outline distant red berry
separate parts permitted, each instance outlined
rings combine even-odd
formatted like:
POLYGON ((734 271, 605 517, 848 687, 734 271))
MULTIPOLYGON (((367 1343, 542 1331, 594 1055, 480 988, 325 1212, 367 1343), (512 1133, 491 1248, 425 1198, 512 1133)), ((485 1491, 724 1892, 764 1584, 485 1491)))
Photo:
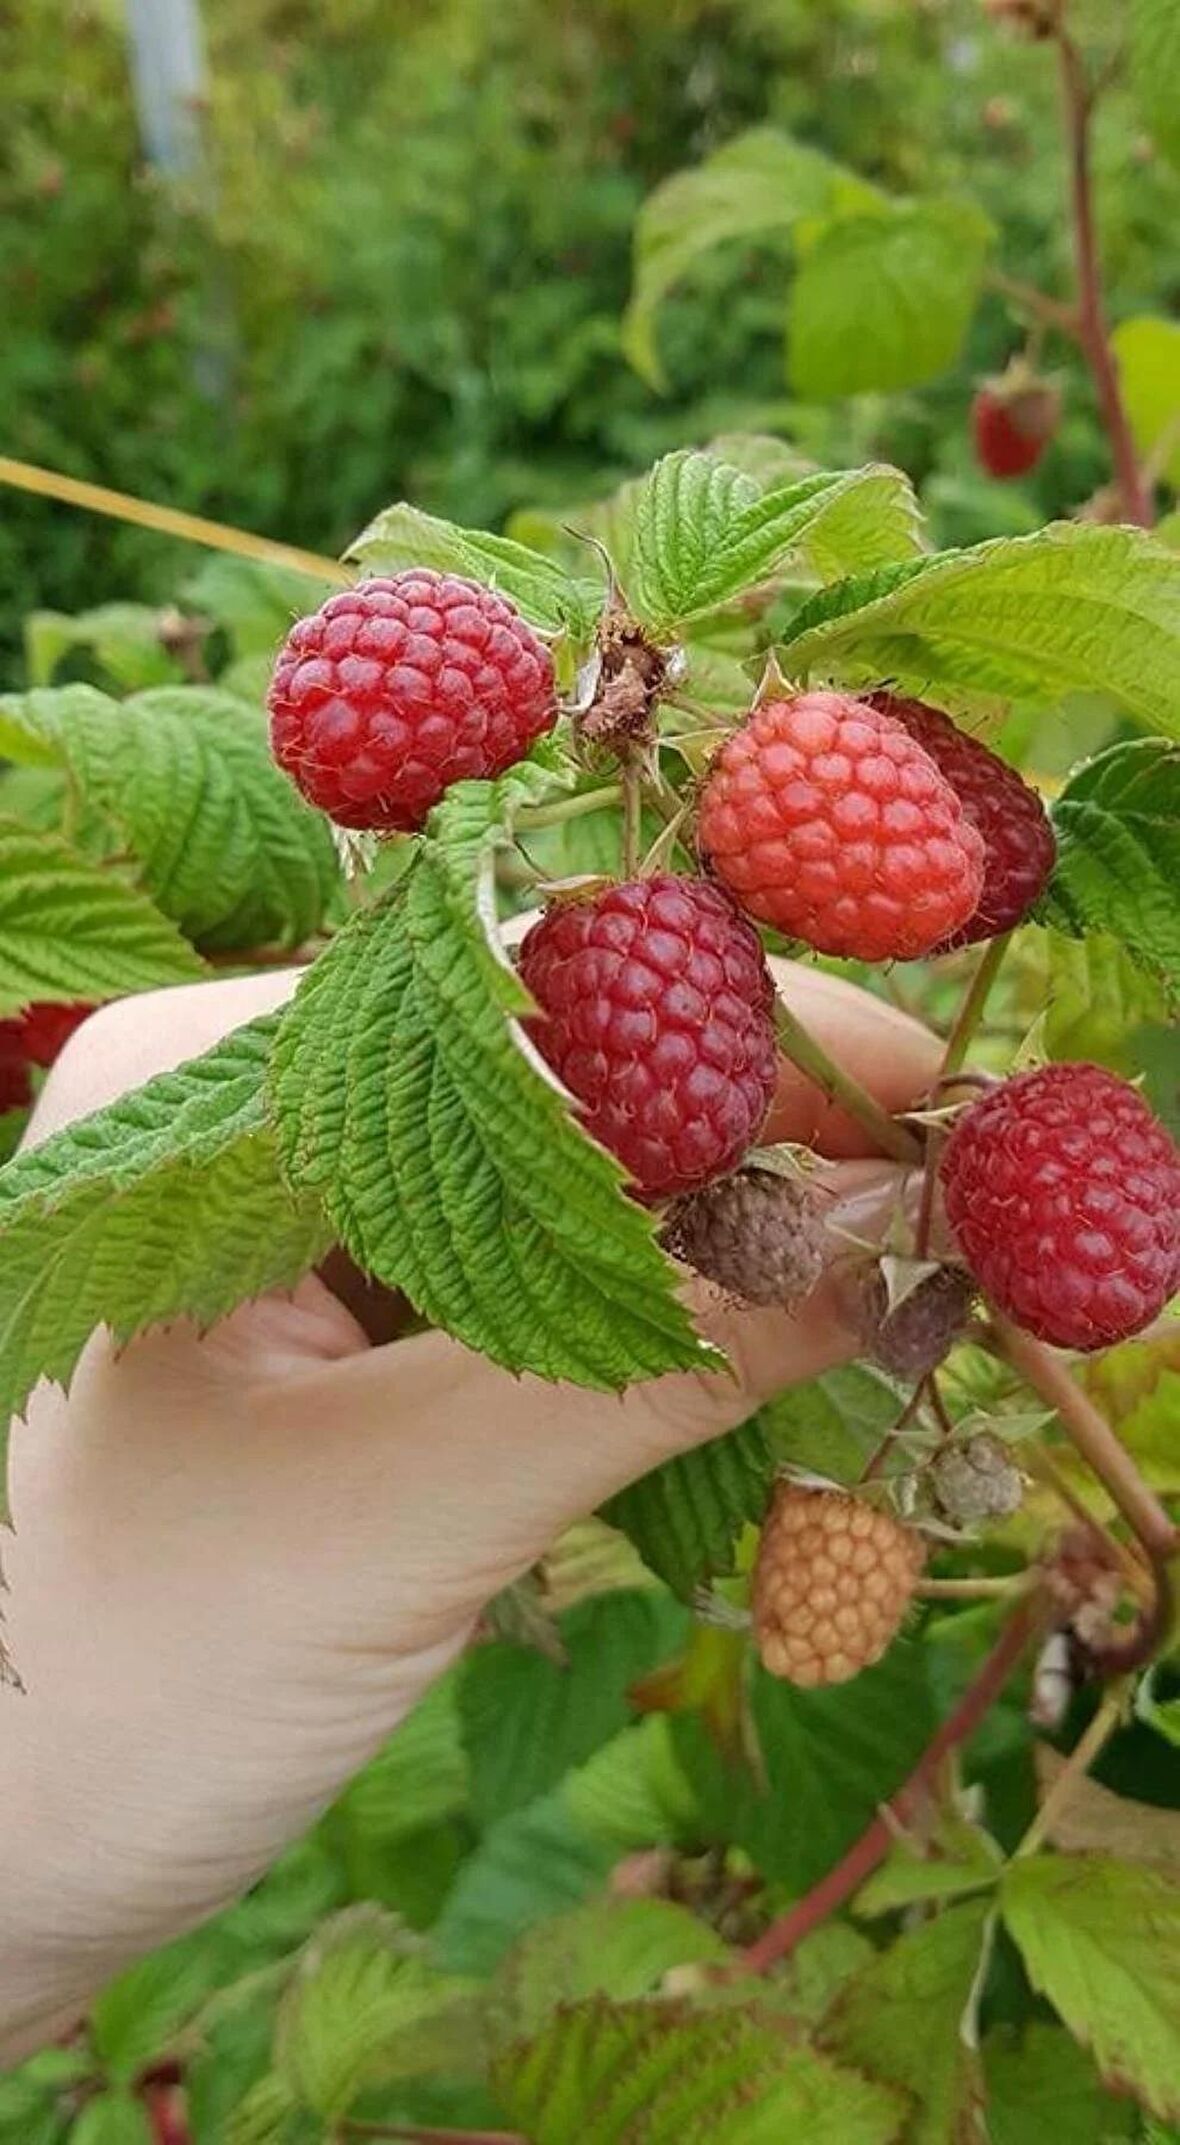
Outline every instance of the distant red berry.
POLYGON ((297 622, 279 653, 268 694, 272 750, 305 797, 343 827, 414 832, 453 782, 494 777, 516 762, 557 719, 554 673, 550 652, 509 602, 481 584, 416 568, 389 579, 371 579, 330 598, 316 613, 297 622))
POLYGON ((777 1059, 772 1013, 773 987, 759 939, 720 889, 706 882, 662 875, 613 886, 586 899, 555 904, 531 927, 520 948, 520 974, 542 1012, 527 1024, 533 1041, 581 1106, 586 1131, 619 1159, 643 1197, 659 1200, 696 1190, 733 1169, 758 1137, 775 1091, 777 1059))
POLYGON ((1134 1087, 1091 1064, 1056 1063, 1013 1077, 967 1109, 947 1141, 941 1167, 947 1217, 967 1265, 995 1304, 1017 1324, 1045 1341, 1082 1351, 1101 1348, 1134 1334, 1156 1317, 1180 1287, 1180 1151, 1134 1087))
POLYGON ((38 1067, 48 1067, 53 1063, 69 1038, 96 1009, 91 1002, 56 1003, 40 1002, 27 1007, 20 1024, 25 1056, 38 1067))
POLYGON ((1056 430, 1060 415, 1060 398, 1055 387, 1034 379, 1011 387, 1002 379, 983 385, 974 396, 971 413, 972 431, 978 460, 986 475, 1008 481, 1026 474, 1036 465, 1056 430))
POLYGON ((32 1088, 29 1065, 24 1048, 23 1029, 20 1019, 0 1019, 0 1114, 29 1107, 32 1099, 32 1088))
POLYGON ((764 702, 718 752, 701 798, 698 825, 700 847, 715 873, 750 914, 821 952, 874 961, 915 958, 927 953, 964 924, 977 906, 983 882, 984 843, 930 756, 902 725, 870 704, 840 692, 822 689, 764 702))
POLYGON ((874 706, 901 723, 930 756, 959 799, 966 817, 978 830, 984 843, 983 886, 977 907, 967 921, 936 950, 945 951, 1007 932, 1024 918, 1045 887, 1055 862, 1056 840, 1040 795, 1009 765, 953 723, 945 713, 921 701, 883 691, 867 696, 874 706))

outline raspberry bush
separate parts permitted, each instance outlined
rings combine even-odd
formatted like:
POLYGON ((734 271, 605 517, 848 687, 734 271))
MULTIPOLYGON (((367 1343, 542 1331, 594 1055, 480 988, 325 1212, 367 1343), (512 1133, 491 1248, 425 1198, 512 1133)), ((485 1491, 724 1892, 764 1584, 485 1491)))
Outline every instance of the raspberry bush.
MULTIPOLYGON (((1174 1017, 1180 989, 1180 553, 1146 529, 1085 518, 963 550, 930 549, 908 478, 890 465, 785 472, 773 441, 741 435, 677 452, 532 545, 392 505, 359 536, 331 582, 242 575, 193 675, 121 694, 43 683, 0 707, 0 1126, 13 1148, 57 1050, 97 1048, 90 1010, 151 986, 291 962, 301 977, 285 1008, 6 1164, 0 1176, 0 1414, 20 1412, 41 1377, 67 1383, 96 1325, 122 1339, 182 1313, 207 1322, 345 1252, 376 1283, 504 1369, 611 1393, 671 1371, 725 1371, 699 1321, 723 1297, 805 1323, 812 1298, 839 1307, 852 1358, 628 1487, 494 1604, 475 1644, 258 1893, 110 1988, 76 2037, 0 2082, 0 2136, 99 2145, 289 2145, 370 2135, 531 2145, 804 2136, 832 2145, 1163 2141, 1180 2121, 1175 1751, 1180 1719, 1170 1588, 1180 1487, 1180 1169, 1174 1017), (835 965, 942 1036, 941 1069, 911 1110, 892 1118, 801 1018, 783 959, 835 965), (895 1170, 893 1198, 871 1224, 834 1207, 822 1153, 780 1141, 776 1098, 802 1081, 895 1170)), ((1053 40, 1059 8, 1002 11, 1053 40)))

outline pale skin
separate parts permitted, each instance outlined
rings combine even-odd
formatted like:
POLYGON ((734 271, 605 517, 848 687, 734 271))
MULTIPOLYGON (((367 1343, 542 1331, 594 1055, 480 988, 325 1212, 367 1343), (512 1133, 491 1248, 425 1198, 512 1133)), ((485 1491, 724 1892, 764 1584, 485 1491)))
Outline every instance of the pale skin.
MULTIPOLYGON (((101 1334, 90 1343, 68 1396, 43 1386, 12 1433, 13 1536, 4 1542, 6 1636, 27 1692, 0 1691, 0 2062, 9 2062, 74 2024, 107 1977, 231 1901, 313 1820, 465 1644, 485 1603, 539 1558, 562 1528, 669 1455, 736 1426, 764 1397, 853 1353, 826 1281, 798 1314, 733 1310, 702 1286, 694 1299, 702 1324, 729 1352, 735 1375, 678 1374, 634 1388, 622 1400, 510 1377, 437 1332, 376 1345, 322 1279, 310 1275, 290 1297, 270 1296, 238 1311, 202 1339, 185 1324, 147 1334, 117 1357, 101 1334)), ((282 1000, 295 979, 275 973, 145 996, 101 1011, 73 1038, 46 1084, 29 1137, 35 1142, 282 1000)), ((916 1102, 938 1071, 939 1045, 912 1020, 835 978, 780 964, 779 982, 795 1011, 890 1111, 916 1102)), ((899 1170, 868 1158, 864 1134, 786 1067, 769 1136, 818 1143, 837 1218, 860 1234, 882 1229, 898 1195, 899 1170)))

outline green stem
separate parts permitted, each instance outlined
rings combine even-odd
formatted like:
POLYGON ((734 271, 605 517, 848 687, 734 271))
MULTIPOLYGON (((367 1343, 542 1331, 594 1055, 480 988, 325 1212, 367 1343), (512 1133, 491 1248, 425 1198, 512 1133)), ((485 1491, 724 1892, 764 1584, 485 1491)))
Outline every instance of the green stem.
POLYGON ((1067 1759, 1064 1767, 1048 1790, 1031 1824, 1014 1851, 1014 1858, 1021 1858, 1036 1852, 1049 1835, 1054 1824, 1074 1791, 1119 1725, 1123 1715, 1127 1684, 1122 1680, 1111 1684, 1093 1718, 1067 1759))
POLYGON ((532 830, 565 823, 594 811, 616 805, 621 797, 619 784, 611 784, 545 805, 523 808, 516 813, 514 824, 520 831, 532 830))
POLYGON ((642 844, 642 817, 643 795, 642 773, 638 754, 630 750, 622 761, 622 800, 621 871, 624 880, 632 880, 638 876, 642 844))
POLYGON ((990 940, 974 971, 949 1035, 939 1078, 944 1081, 960 1069, 980 1023, 991 990, 1013 935, 1008 933, 990 940))
POLYGON ((881 1152, 913 1167, 922 1161, 922 1146, 914 1134, 887 1113, 866 1088, 850 1074, 843 1070, 780 999, 776 1006, 775 1019, 778 1043, 785 1056, 831 1100, 864 1126, 881 1152))

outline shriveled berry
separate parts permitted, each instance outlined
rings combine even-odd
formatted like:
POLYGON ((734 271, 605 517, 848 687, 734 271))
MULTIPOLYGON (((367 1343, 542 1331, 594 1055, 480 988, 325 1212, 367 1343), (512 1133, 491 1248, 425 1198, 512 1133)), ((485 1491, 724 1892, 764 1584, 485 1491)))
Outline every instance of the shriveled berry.
POLYGON ((1060 397, 1056 389, 1043 381, 1029 380, 1010 385, 1002 378, 979 388, 972 403, 971 423, 977 459, 986 474, 1000 480, 1011 480, 1026 474, 1037 464, 1056 430, 1060 416, 1060 397))
POLYGON ((898 1379, 916 1382, 938 1366, 965 1330, 976 1291, 973 1281, 960 1269, 947 1264, 926 1275, 890 1310, 886 1281, 878 1262, 863 1263, 848 1277, 843 1299, 845 1311, 867 1354, 898 1379))
POLYGON ((1092 1064, 1057 1063, 1015 1076, 970 1106, 955 1125, 940 1163, 947 1217, 966 1263, 992 1301, 1017 1324, 1045 1341, 1076 1350, 1095 1350, 1134 1334, 1156 1317, 1180 1286, 1180 1151, 1134 1087, 1092 1064))
POLYGON ((901 724, 866 702, 836 691, 814 691, 762 703, 717 754, 701 799, 698 828, 701 849, 715 873, 750 914, 822 952, 873 961, 921 957, 961 927, 977 907, 983 883, 983 841, 933 760, 901 724))
POLYGON ((762 1661, 770 1672, 805 1688, 846 1682, 883 1655, 902 1623, 925 1559, 920 1538, 887 1512, 840 1490, 814 1489, 784 1481, 778 1485, 762 1533, 753 1586, 753 1622, 762 1661))
POLYGON ((412 569, 394 577, 371 579, 331 597, 317 612, 296 622, 279 654, 268 694, 272 750, 305 797, 343 827, 409 832, 418 829, 449 786, 462 779, 495 777, 525 755, 536 739, 554 725, 557 713, 553 664, 548 649, 509 602, 481 584, 426 569, 412 569))
POLYGON ((901 723, 931 757, 960 800, 966 818, 978 829, 984 844, 983 884, 976 910, 935 950, 942 952, 1005 933, 1024 918, 1045 887, 1055 862, 1056 844, 1053 829, 1038 792, 1023 780, 1016 770, 954 724, 945 713, 921 701, 882 691, 868 696, 874 706, 901 723))
POLYGON ((24 1055, 40 1068, 52 1065, 67 1041, 96 1008, 90 1002, 55 1003, 38 1001, 25 1010, 20 1023, 24 1055))
POLYGON ((526 1024, 536 1046, 580 1104, 584 1128, 619 1159, 642 1195, 655 1201, 698 1189, 737 1166, 758 1135, 775 1090, 777 1061, 772 1013, 773 987, 758 936, 720 889, 704 881, 661 875, 610 887, 586 899, 556 903, 531 927, 520 948, 520 973, 541 1012, 526 1024))
POLYGON ((754 1304, 788 1306, 801 1302, 816 1284, 823 1269, 824 1235, 821 1208, 815 1194, 805 1183, 768 1170, 747 1168, 675 1204, 663 1236, 666 1246, 679 1259, 736 1296, 754 1304))
POLYGON ((950 1443, 936 1455, 930 1466, 931 1485, 941 1514, 952 1523, 964 1525, 1011 1516, 1023 1502, 1024 1482, 1006 1444, 991 1432, 980 1432, 968 1438, 950 1443))

